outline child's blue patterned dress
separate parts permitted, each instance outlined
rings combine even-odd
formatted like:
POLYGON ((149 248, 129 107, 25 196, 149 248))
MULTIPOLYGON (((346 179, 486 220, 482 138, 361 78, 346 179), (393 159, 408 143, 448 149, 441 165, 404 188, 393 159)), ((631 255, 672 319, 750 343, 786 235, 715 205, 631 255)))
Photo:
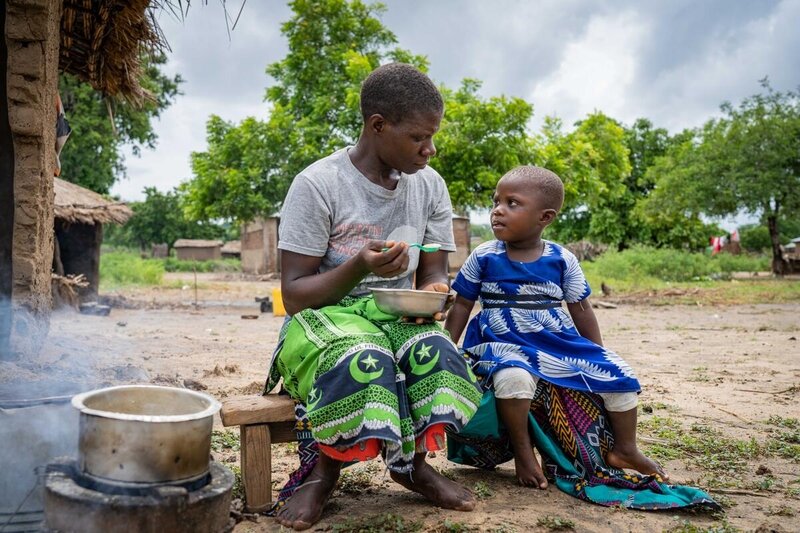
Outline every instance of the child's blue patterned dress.
POLYGON ((544 241, 543 255, 536 261, 526 263, 509 260, 503 241, 490 241, 480 245, 470 255, 453 283, 453 289, 468 300, 480 300, 482 309, 469 323, 463 345, 465 351, 478 360, 475 369, 476 373, 487 377, 500 368, 514 366, 525 369, 540 378, 562 387, 597 393, 618 392, 640 392, 640 385, 631 367, 615 353, 579 335, 569 314, 562 306, 562 302, 577 303, 588 297, 591 291, 577 259, 573 254, 556 243, 544 241))

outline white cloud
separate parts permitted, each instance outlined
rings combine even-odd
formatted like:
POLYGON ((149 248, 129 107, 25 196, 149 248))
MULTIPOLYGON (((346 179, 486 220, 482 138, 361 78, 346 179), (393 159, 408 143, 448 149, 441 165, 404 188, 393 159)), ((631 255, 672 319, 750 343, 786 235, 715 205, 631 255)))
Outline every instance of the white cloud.
POLYGON ((537 108, 548 114, 558 114, 568 126, 589 112, 599 110, 615 118, 628 122, 636 118, 629 104, 631 88, 635 83, 638 58, 637 53, 648 30, 647 23, 632 11, 594 17, 589 23, 584 35, 567 45, 560 64, 556 70, 536 84, 529 98, 537 108))

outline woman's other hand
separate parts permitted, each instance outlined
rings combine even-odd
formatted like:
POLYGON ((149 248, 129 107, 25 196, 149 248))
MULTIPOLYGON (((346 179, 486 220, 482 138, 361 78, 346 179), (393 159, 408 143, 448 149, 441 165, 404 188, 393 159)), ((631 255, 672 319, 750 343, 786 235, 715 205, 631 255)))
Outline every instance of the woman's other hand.
POLYGON ((390 278, 398 276, 406 272, 409 264, 408 244, 401 241, 371 241, 359 251, 359 257, 365 269, 383 278, 390 278))
MULTIPOLYGON (((435 314, 432 319, 421 317, 407 317, 405 321, 421 324, 434 321, 441 321, 445 320, 448 310, 453 304, 455 297, 453 294, 449 294, 446 301, 444 311, 435 314)), ((450 288, 447 283, 439 282, 434 282, 421 287, 418 287, 417 290, 429 291, 445 293, 450 293, 450 288)))

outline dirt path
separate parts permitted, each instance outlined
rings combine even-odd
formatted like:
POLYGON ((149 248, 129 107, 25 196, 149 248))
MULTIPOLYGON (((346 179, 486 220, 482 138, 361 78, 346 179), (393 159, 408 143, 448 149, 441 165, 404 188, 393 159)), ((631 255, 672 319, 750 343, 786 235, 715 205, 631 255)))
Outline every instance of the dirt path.
MULTIPOLYGON (((727 505, 724 517, 683 513, 647 513, 604 508, 578 501, 552 488, 542 491, 521 489, 512 482, 513 464, 506 464, 492 474, 448 463, 440 454, 431 463, 477 491, 482 498, 474 513, 460 513, 436 509, 390 481, 380 463, 356 466, 342 490, 334 497, 317 529, 326 530, 349 519, 364 519, 389 512, 423 524, 426 530, 459 531, 458 524, 486 531, 546 531, 545 516, 571 520, 578 531, 660 531, 692 524, 704 527, 727 525, 744 530, 800 531, 800 461, 797 419, 800 415, 800 304, 711 307, 683 306, 649 306, 625 304, 617 309, 597 309, 606 344, 628 359, 642 380, 642 435, 647 446, 662 446, 678 455, 665 463, 675 479, 709 488, 727 505), (721 443, 724 453, 713 447, 721 443)), ((252 297, 266 295, 277 282, 222 281, 205 274, 198 281, 198 307, 194 306, 194 284, 191 275, 173 275, 168 288, 126 290, 120 294, 145 306, 138 309, 114 309, 108 318, 61 312, 53 318, 50 337, 37 367, 27 368, 78 368, 82 372, 94 372, 104 383, 151 382, 180 385, 189 379, 219 398, 260 391, 282 319, 260 312, 252 297), (254 313, 258 319, 242 319, 254 313)), ((284 444, 274 450, 275 485, 281 485, 295 465, 295 457, 284 444)), ((257 522, 245 521, 237 525, 236 532, 280 530, 271 518, 259 517, 257 522)), ((238 460, 233 452, 220 454, 221 460, 238 460)))

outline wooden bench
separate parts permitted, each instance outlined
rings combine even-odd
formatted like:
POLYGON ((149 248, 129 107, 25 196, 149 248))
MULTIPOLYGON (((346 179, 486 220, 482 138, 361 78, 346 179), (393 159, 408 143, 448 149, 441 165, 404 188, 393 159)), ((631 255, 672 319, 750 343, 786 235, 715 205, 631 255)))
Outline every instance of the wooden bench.
POLYGON ((265 396, 250 396, 229 398, 223 402, 220 414, 224 427, 240 426, 240 440, 241 468, 246 504, 245 508, 249 512, 261 512, 268 509, 272 504, 272 473, 271 444, 276 443, 292 442, 296 440, 294 402, 290 397, 285 395, 270 394, 265 396))

